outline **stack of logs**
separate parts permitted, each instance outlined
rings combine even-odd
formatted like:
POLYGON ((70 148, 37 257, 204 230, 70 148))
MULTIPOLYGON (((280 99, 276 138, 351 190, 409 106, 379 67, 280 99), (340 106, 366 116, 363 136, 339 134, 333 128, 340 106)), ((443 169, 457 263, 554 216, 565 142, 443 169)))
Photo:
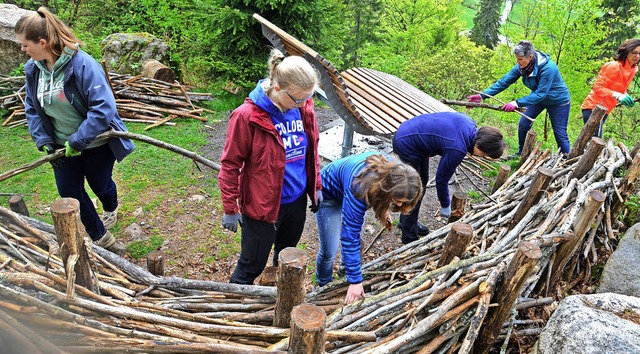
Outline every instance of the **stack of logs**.
MULTIPOLYGON (((119 115, 125 121, 149 124, 145 130, 161 125, 176 125, 170 121, 180 117, 200 120, 206 122, 206 118, 201 114, 207 110, 196 105, 194 103, 212 99, 211 94, 191 91, 189 86, 183 85, 176 81, 169 83, 140 75, 134 76, 109 73, 109 80, 114 94, 119 115)), ((11 127, 26 124, 24 107, 25 91, 24 87, 25 77, 0 77, 0 92, 13 92, 13 93, 0 97, 0 107, 9 110, 9 115, 3 121, 2 126, 11 127)))
MULTIPOLYGON (((362 266, 367 298, 348 305, 341 304, 349 284, 339 279, 305 295, 301 280, 305 275, 307 255, 297 249, 281 254, 276 287, 237 285, 154 275, 97 246, 83 247, 82 242, 71 248, 86 251, 93 270, 83 286, 71 284, 69 279, 78 279, 69 264, 79 264, 81 256, 58 256, 55 232, 60 243, 62 234, 74 234, 72 223, 55 220, 74 208, 52 206, 55 229, 0 207, 0 328, 33 348, 79 352, 94 350, 140 352, 261 352, 270 351, 352 353, 431 352, 486 353, 507 342, 514 332, 523 335, 540 333, 541 319, 522 320, 518 311, 554 302, 553 296, 589 279, 591 267, 597 260, 596 248, 611 248, 612 219, 620 211, 626 198, 634 192, 640 170, 638 146, 630 153, 624 145, 593 138, 588 130, 577 140, 569 158, 541 149, 531 133, 520 168, 503 180, 484 204, 475 205, 457 221, 362 266)), ((75 245, 67 239, 64 245, 75 245)))

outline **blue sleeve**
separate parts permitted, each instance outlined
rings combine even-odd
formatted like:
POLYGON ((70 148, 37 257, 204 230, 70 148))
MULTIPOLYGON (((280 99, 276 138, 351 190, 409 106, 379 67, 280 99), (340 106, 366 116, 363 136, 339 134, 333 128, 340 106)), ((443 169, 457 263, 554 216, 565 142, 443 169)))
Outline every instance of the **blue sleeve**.
POLYGON ((79 63, 73 63, 75 80, 80 81, 78 86, 82 91, 80 94, 84 97, 88 107, 87 116, 78 129, 78 131, 70 135, 68 139, 70 145, 74 150, 81 151, 94 141, 96 136, 110 129, 110 125, 117 113, 116 102, 103 70, 97 62, 86 53, 80 52, 74 55, 83 55, 78 59, 79 63))
MULTIPOLYGON (((518 64, 516 64, 512 69, 490 87, 483 92, 488 95, 494 96, 501 92, 517 81, 521 76, 518 64)), ((484 95, 482 99, 486 98, 484 95)))
POLYGON ((437 194, 441 207, 445 208, 450 205, 449 189, 448 184, 456 169, 461 163, 466 155, 466 154, 460 151, 451 149, 446 149, 442 155, 436 174, 436 180, 435 178, 437 194))
POLYGON ((543 65, 539 70, 537 80, 537 87, 528 95, 522 98, 515 100, 519 107, 524 107, 536 104, 540 102, 546 98, 553 83, 554 78, 558 72, 557 67, 549 65, 543 65))
POLYGON ((367 207, 364 201, 356 198, 349 184, 345 191, 343 202, 342 215, 341 245, 342 249, 342 260, 347 278, 347 281, 351 284, 357 284, 363 281, 361 266, 361 240, 360 235, 367 207))

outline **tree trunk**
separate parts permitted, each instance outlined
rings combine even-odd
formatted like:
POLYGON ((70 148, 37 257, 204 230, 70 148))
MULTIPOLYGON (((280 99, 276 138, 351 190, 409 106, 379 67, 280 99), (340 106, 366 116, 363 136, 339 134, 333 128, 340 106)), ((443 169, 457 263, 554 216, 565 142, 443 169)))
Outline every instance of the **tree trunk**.
POLYGON ((302 304, 293 308, 291 315, 291 334, 289 342, 289 353, 299 354, 305 354, 324 353, 325 329, 326 313, 320 308, 311 304, 302 304))
POLYGON ((168 67, 158 61, 154 59, 149 59, 143 63, 141 70, 141 75, 145 77, 151 78, 169 83, 173 83, 176 79, 176 75, 174 71, 168 67))
POLYGON ((573 158, 578 156, 582 154, 586 145, 594 134, 596 130, 603 118, 606 113, 606 108, 601 105, 597 105, 593 110, 588 121, 583 127, 570 152, 568 158, 573 158))
POLYGON ((306 254, 300 249, 293 247, 288 247, 281 251, 278 256, 279 263, 278 268, 276 305, 275 306, 274 326, 279 327, 289 327, 291 318, 291 312, 294 307, 304 302, 306 295, 304 284, 307 262, 306 254))

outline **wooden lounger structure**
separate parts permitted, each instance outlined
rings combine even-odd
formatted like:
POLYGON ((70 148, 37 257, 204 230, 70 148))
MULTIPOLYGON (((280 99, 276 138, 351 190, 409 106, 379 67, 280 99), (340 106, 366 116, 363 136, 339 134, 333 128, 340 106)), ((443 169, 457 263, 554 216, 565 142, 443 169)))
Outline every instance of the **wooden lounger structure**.
POLYGON ((302 56, 316 68, 320 74, 322 90, 318 90, 317 96, 334 110, 345 122, 345 126, 342 149, 342 156, 348 156, 352 147, 354 131, 364 135, 376 135, 391 136, 404 121, 420 114, 448 111, 454 110, 406 82, 395 76, 371 69, 363 68, 354 68, 341 72, 334 68, 331 63, 309 47, 259 15, 254 13, 253 17, 260 22, 263 34, 271 43, 274 47, 280 50, 286 55, 293 55, 302 56))

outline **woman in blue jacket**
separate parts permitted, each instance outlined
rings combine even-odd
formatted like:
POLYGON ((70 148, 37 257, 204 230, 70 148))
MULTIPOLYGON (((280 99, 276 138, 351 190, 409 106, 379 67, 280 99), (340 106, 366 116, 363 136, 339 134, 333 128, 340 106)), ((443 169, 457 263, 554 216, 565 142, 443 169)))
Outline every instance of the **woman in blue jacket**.
POLYGON ((51 154, 57 149, 65 149, 65 157, 51 161, 58 191, 61 197, 76 198, 80 203, 80 218, 90 238, 99 245, 120 254, 124 254, 124 248, 107 229, 116 224, 118 206, 117 189, 111 175, 115 161, 120 161, 134 150, 133 143, 128 139, 114 138, 104 141, 94 141, 96 136, 109 130, 126 131, 126 127, 118 115, 114 96, 101 66, 86 53, 78 49, 79 41, 72 31, 45 7, 40 7, 37 11, 23 17, 16 22, 15 32, 22 49, 32 58, 24 65, 26 76, 26 91, 25 110, 30 133, 38 149, 51 154), (85 179, 102 204, 105 211, 101 219, 84 187, 85 179))
POLYGON ((360 235, 366 210, 372 207, 376 217, 385 229, 391 228, 391 217, 389 211, 407 213, 411 211, 422 194, 422 189, 419 176, 413 168, 403 163, 392 160, 380 154, 369 152, 343 158, 326 165, 320 172, 322 182, 323 200, 316 215, 320 245, 316 262, 316 274, 318 283, 321 287, 332 280, 333 267, 339 244, 342 248, 342 263, 345 268, 346 278, 350 285, 345 300, 347 304, 364 297, 363 278, 361 270, 360 235))
MULTIPOLYGON (((563 80, 556 64, 550 59, 549 55, 535 49, 531 42, 522 40, 516 45, 513 51, 517 62, 511 70, 481 94, 472 95, 467 98, 472 102, 480 102, 487 97, 496 95, 506 89, 520 78, 526 87, 532 90, 530 94, 501 106, 502 111, 513 112, 519 107, 526 107, 525 116, 535 119, 545 108, 548 112, 556 141, 563 154, 568 154, 570 150, 570 144, 567 132, 567 127, 570 108, 570 96, 568 88, 563 80)), ((519 147, 517 155, 521 155, 527 132, 531 129, 533 122, 522 116, 519 121, 518 132, 519 147)))
MULTIPOLYGON (((394 153, 398 155, 402 161, 415 168, 420 175, 423 190, 429 180, 429 157, 441 155, 435 178, 437 194, 440 205, 440 216, 449 217, 451 212, 448 183, 455 171, 467 154, 485 157, 498 158, 502 155, 505 145, 501 132, 497 128, 485 126, 479 129, 471 118, 460 112, 436 112, 438 113, 425 114, 414 117, 402 123, 399 127, 392 141, 394 153)), ((429 229, 418 223, 418 219, 422 195, 413 210, 407 215, 401 215, 399 225, 402 231, 402 242, 406 244, 415 241, 429 229)))

